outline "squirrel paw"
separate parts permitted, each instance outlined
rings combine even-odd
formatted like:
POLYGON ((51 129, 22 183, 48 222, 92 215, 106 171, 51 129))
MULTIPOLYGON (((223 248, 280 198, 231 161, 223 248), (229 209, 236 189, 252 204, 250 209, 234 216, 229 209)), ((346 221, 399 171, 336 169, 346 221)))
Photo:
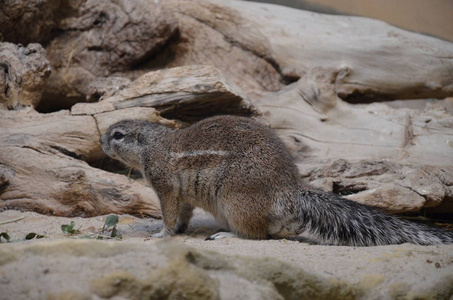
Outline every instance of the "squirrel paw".
POLYGON ((211 240, 215 240, 227 238, 233 238, 237 237, 234 233, 230 232, 219 232, 210 236, 205 239, 206 241, 211 240))
POLYGON ((182 223, 178 223, 176 226, 175 233, 179 234, 180 233, 184 233, 188 228, 188 224, 182 223))
POLYGON ((174 235, 170 233, 172 232, 169 232, 165 227, 159 232, 151 235, 151 237, 156 238, 162 238, 164 237, 174 235))
POLYGON ((166 236, 167 235, 161 232, 158 233, 154 234, 151 235, 152 238, 161 238, 166 236))

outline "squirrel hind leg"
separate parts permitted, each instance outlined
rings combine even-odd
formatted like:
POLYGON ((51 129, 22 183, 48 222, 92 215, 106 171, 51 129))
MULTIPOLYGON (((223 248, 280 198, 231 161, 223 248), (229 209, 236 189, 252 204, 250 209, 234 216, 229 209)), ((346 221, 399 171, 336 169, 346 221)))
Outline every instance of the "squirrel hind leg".
POLYGON ((268 227, 269 237, 273 239, 278 239, 295 237, 300 235, 301 233, 300 223, 296 217, 292 216, 285 216, 287 217, 273 218, 274 222, 269 222, 268 227))
POLYGON ((235 237, 247 239, 268 239, 269 237, 266 226, 264 221, 262 222, 257 222, 256 220, 244 219, 235 218, 235 216, 231 216, 228 220, 223 214, 215 216, 217 223, 222 227, 221 231, 206 238, 206 240, 214 240, 228 238, 233 238, 235 237))

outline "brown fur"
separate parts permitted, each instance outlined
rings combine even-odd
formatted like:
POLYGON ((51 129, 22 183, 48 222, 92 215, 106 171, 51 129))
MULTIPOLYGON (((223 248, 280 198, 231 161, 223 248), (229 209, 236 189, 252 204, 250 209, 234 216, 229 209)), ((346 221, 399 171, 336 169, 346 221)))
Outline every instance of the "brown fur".
POLYGON ((101 138, 103 149, 108 155, 140 170, 155 190, 160 200, 164 226, 163 230, 153 236, 160 237, 183 232, 187 229, 194 207, 200 207, 211 213, 222 227, 244 238, 258 239, 287 237, 302 234, 316 242, 341 245, 376 245, 409 242, 423 244, 453 243, 453 233, 403 221, 333 194, 318 191, 304 184, 290 154, 281 141, 270 128, 248 118, 232 116, 219 116, 206 119, 182 130, 174 130, 158 124, 135 120, 125 120, 111 126, 101 138))
POLYGON ((160 198, 165 228, 161 235, 171 235, 185 230, 194 207, 200 207, 214 215, 222 227, 230 230, 242 237, 260 239, 269 237, 273 225, 272 216, 276 214, 276 209, 294 209, 284 198, 289 198, 289 194, 298 189, 299 175, 291 156, 275 133, 259 123, 246 118, 229 116, 222 116, 204 120, 182 130, 174 130, 155 124, 146 123, 142 121, 122 121, 109 130, 101 139, 107 154, 141 170, 146 178, 154 188, 160 198), (107 145, 108 135, 113 133, 113 128, 132 131, 137 130, 133 140, 128 141, 125 149, 116 148, 113 154, 107 145), (140 129, 144 126, 149 126, 146 131, 140 129), (142 131, 142 137, 138 136, 138 131, 142 131))

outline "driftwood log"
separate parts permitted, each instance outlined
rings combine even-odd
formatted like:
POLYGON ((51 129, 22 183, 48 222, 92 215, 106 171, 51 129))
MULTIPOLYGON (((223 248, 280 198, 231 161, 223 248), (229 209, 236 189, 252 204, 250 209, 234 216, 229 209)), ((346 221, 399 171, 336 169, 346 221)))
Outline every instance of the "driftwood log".
POLYGON ((41 213, 65 216, 91 216, 112 213, 159 217, 160 213, 158 199, 152 189, 124 176, 99 169, 99 167, 109 168, 107 158, 102 152, 99 142, 100 133, 105 131, 110 125, 124 118, 141 118, 158 122, 177 128, 187 123, 165 119, 159 115, 182 116, 183 121, 202 117, 199 111, 194 111, 192 106, 203 107, 205 113, 216 114, 227 111, 235 114, 250 115, 254 114, 250 104, 241 98, 234 87, 230 86, 215 67, 200 67, 175 68, 146 74, 100 102, 89 104, 77 104, 70 110, 63 110, 48 114, 41 114, 32 109, 13 111, 0 110, 0 127, 5 129, 0 133, 0 141, 2 148, 0 155, 0 208, 11 208, 32 210, 41 213))
POLYGON ((178 128, 210 115, 225 113, 264 117, 285 141, 297 160, 303 177, 314 185, 393 212, 416 211, 426 206, 453 213, 453 115, 433 102, 424 111, 409 109, 394 109, 380 102, 385 100, 453 97, 453 43, 398 29, 382 22, 364 18, 323 15, 276 6, 238 1, 193 0, 189 1, 73 1, 70 5, 48 0, 46 10, 36 9, 36 3, 19 2, 31 14, 21 15, 10 5, 2 6, 0 24, 17 24, 13 36, 6 25, 0 29, 4 43, 0 43, 0 128, 0 207, 23 209, 58 215, 93 215, 111 213, 158 216, 159 208, 153 190, 123 175, 111 173, 111 162, 101 153, 98 137, 111 123, 124 118, 146 118, 178 128), (25 29, 29 21, 27 17, 44 24, 31 33, 25 29), (22 43, 37 42, 42 44, 48 54, 36 43, 25 47, 5 42, 22 43), (29 53, 39 57, 40 63, 29 63, 29 53))

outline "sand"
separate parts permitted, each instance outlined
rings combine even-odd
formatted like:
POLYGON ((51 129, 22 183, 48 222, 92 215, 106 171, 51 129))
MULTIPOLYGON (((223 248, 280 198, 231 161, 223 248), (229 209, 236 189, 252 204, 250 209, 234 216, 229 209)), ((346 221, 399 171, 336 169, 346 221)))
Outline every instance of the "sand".
MULTIPOLYGON (((359 285, 369 289, 367 298, 392 298, 403 295, 411 298, 451 286, 453 294, 453 245, 437 246, 421 246, 408 244, 372 247, 348 247, 312 245, 290 240, 248 240, 233 238, 205 242, 205 238, 220 229, 210 215, 197 209, 187 233, 170 238, 192 247, 214 251, 228 255, 236 255, 254 257, 268 257, 286 262, 327 279, 341 279, 353 285, 359 285)), ((10 244, 17 245, 62 239, 77 239, 81 236, 94 232, 99 232, 105 222, 106 216, 87 218, 70 218, 45 216, 30 212, 4 211, 0 213, 0 222, 22 217, 22 220, 0 225, 0 232, 7 232, 15 242, 10 244), (60 225, 68 224, 73 220, 81 233, 75 236, 64 235, 60 225), (29 231, 45 236, 43 240, 21 241, 29 231)), ((121 215, 117 227, 123 238, 116 243, 139 244, 145 246, 155 240, 148 235, 159 231, 162 225, 161 220, 141 219, 127 215, 121 215)))

